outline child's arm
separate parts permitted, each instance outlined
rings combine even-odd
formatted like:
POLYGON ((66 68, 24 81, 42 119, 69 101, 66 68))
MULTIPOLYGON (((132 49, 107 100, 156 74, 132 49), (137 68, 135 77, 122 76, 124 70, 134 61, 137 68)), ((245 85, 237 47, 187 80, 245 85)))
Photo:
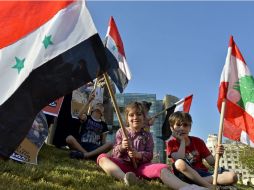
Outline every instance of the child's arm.
POLYGON ((79 112, 79 113, 78 117, 82 120, 85 121, 87 119, 86 115, 89 108, 90 103, 91 103, 95 96, 95 94, 93 91, 89 96, 88 100, 82 107, 79 112))
MULTIPOLYGON (((215 162, 214 156, 212 154, 208 156, 205 158, 205 159, 210 166, 214 166, 215 162)), ((222 145, 216 145, 216 154, 220 154, 218 155, 223 156, 224 152, 224 146, 222 145)))
POLYGON ((185 140, 178 132, 174 131, 172 131, 172 135, 178 139, 180 140, 180 145, 178 151, 172 153, 171 156, 174 160, 180 159, 184 159, 185 157, 185 144, 186 146, 185 140))
POLYGON ((127 150, 122 146, 124 140, 122 136, 122 129, 119 129, 116 134, 115 139, 115 143, 112 151, 112 155, 113 155, 117 157, 121 157, 120 156, 125 153, 127 154, 127 150))
POLYGON ((148 118, 148 125, 151 126, 154 124, 156 118, 154 117, 150 117, 152 118, 148 118))
POLYGON ((102 144, 105 144, 106 142, 106 138, 109 131, 102 133, 102 144))

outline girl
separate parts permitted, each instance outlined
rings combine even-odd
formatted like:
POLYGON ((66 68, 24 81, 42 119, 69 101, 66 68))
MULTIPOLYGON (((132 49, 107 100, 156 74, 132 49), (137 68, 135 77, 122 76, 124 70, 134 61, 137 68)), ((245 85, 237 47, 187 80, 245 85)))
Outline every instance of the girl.
POLYGON ((106 154, 101 154, 97 159, 99 166, 108 174, 118 179, 119 180, 123 180, 126 185, 135 185, 139 181, 138 177, 150 179, 160 178, 164 184, 174 189, 200 189, 198 190, 205 189, 195 185, 190 185, 180 180, 175 176, 168 171, 168 165, 160 163, 151 163, 153 156, 153 147, 154 145, 151 133, 144 130, 145 113, 142 104, 138 102, 134 102, 126 106, 125 115, 128 128, 126 128, 128 135, 128 141, 124 136, 123 130, 119 129, 116 134, 116 138, 114 147, 112 153, 111 157, 106 154), (132 159, 136 161, 137 168, 133 167, 132 159))

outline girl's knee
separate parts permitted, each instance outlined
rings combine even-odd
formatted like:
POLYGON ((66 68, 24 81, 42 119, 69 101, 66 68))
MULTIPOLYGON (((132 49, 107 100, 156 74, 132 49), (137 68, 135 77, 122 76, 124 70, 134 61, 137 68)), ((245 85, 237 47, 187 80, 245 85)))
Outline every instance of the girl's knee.
POLYGON ((185 161, 181 159, 177 159, 179 160, 176 160, 174 164, 176 169, 180 171, 185 171, 187 168, 188 167, 185 161))
POLYGON ((101 154, 97 157, 97 164, 101 166, 103 165, 108 161, 107 154, 103 153, 101 154))

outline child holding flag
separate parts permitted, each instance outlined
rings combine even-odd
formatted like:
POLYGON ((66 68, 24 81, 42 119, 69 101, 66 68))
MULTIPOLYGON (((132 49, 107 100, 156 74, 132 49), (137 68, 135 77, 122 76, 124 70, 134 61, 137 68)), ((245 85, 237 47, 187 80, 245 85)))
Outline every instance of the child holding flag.
POLYGON ((123 129, 119 129, 116 134, 116 139, 114 147, 113 146, 112 156, 108 156, 107 154, 102 154, 97 157, 97 162, 102 169, 108 174, 118 179, 123 181, 127 185, 134 185, 139 183, 139 177, 150 179, 160 178, 164 184, 174 189, 189 190, 194 189, 198 190, 207 189, 196 185, 190 185, 180 180, 169 171, 168 165, 160 163, 151 163, 153 156, 153 149, 154 145, 152 135, 150 132, 144 130, 145 120, 145 114, 144 109, 141 103, 137 102, 134 102, 126 106, 125 112, 125 116, 127 125, 128 139, 124 137, 123 129), (132 159, 136 161, 137 168, 133 167, 132 159))
MULTIPOLYGON (((172 135, 166 143, 168 157, 172 159, 173 163, 174 174, 184 181, 188 183, 195 183, 203 186, 208 188, 212 188, 213 174, 209 172, 206 166, 202 162, 203 159, 205 159, 209 165, 213 166, 215 162, 214 158, 202 139, 195 137, 189 135, 191 128, 192 122, 192 118, 190 114, 185 112, 178 111, 171 114, 168 120, 172 134, 172 135)), ((232 184, 237 182, 237 175, 233 172, 225 171, 218 174, 218 185, 227 185, 232 184)), ((222 156, 224 152, 224 147, 221 145, 216 147, 216 153, 222 156)))

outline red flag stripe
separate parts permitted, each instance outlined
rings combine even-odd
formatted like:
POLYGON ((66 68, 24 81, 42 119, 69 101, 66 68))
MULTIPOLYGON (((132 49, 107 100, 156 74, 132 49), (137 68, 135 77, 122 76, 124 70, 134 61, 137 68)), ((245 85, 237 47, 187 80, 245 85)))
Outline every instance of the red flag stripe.
POLYGON ((184 101, 183 110, 185 112, 189 112, 191 106, 192 100, 193 95, 189 95, 191 96, 186 97, 184 101))
POLYGON ((0 4, 0 49, 1 49, 12 44, 16 41, 25 36, 47 22, 49 20, 58 12, 66 7, 74 1, 69 0, 67 1, 1 1, 0 4))
POLYGON ((246 64, 246 63, 239 49, 235 43, 233 37, 234 36, 230 36, 229 47, 232 47, 232 55, 239 59, 244 63, 246 64))
MULTIPOLYGON (((226 108, 225 113, 224 120, 226 120, 233 126, 239 130, 244 131, 248 134, 250 139, 253 140, 254 138, 254 118, 239 106, 232 102, 228 100, 226 100, 226 108)), ((229 136, 228 133, 227 136, 229 136)), ((233 134, 232 135, 233 137, 233 134)))
POLYGON ((119 52, 121 55, 125 57, 125 55, 123 43, 122 41, 119 33, 115 22, 113 17, 111 15, 110 20, 109 27, 110 25, 109 35, 112 37, 116 44, 119 52))

